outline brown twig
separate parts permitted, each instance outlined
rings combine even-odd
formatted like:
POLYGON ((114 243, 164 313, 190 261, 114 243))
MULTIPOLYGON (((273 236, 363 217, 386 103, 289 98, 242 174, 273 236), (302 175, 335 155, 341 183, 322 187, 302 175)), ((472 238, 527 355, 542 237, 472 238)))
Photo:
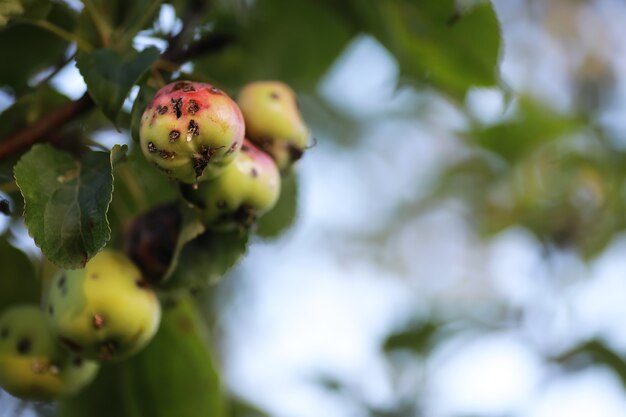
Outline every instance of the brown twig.
POLYGON ((69 103, 53 111, 35 123, 31 124, 9 136, 0 142, 0 160, 9 156, 38 142, 44 141, 48 138, 49 134, 62 126, 69 121, 79 116, 93 107, 94 103, 90 96, 86 94, 79 99, 69 103))

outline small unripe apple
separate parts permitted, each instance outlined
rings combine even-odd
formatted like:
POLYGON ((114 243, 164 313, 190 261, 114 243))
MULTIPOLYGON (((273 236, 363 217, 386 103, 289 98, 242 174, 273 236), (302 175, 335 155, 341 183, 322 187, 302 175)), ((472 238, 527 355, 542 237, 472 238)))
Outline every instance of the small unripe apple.
POLYGON ((187 200, 201 210, 203 220, 207 227, 218 229, 227 229, 237 225, 246 228, 252 226, 257 218, 271 209, 276 203, 280 193, 280 173, 271 157, 260 150, 251 143, 245 140, 240 152, 232 163, 224 171, 220 176, 212 180, 203 182, 195 186, 182 185, 182 191, 187 200))
POLYGON ((57 340, 70 350, 87 358, 104 361, 123 359, 141 350, 154 336, 159 326, 161 315, 161 308, 159 300, 137 267, 122 253, 105 249, 87 263, 84 269, 66 271, 58 275, 50 285, 47 302, 50 323, 57 340))
POLYGON ((242 115, 236 103, 225 93, 209 84, 185 81, 178 81, 167 85, 160 89, 142 115, 139 133, 141 149, 146 158, 154 163, 171 177, 185 183, 195 183, 202 179, 217 176, 221 169, 232 161, 242 143, 245 129, 242 115))
POLYGON ((37 305, 19 305, 6 310, 0 317, 0 387, 17 397, 33 400, 50 400, 73 395, 93 380, 99 368, 99 364, 67 351, 57 343, 44 312, 37 305))
POLYGON ((281 172, 285 170, 301 157, 310 140, 311 132, 304 122, 301 116, 296 95, 290 87, 280 81, 261 81, 248 84, 239 92, 238 103, 246 123, 246 137, 274 158, 281 172))

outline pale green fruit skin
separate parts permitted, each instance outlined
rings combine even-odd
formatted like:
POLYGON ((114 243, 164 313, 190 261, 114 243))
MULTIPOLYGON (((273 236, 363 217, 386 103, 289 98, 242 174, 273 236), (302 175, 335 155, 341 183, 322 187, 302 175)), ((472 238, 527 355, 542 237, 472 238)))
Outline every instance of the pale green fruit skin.
POLYGON ((19 305, 6 310, 0 317, 0 387, 15 396, 23 399, 47 401, 74 395, 94 379, 99 369, 99 363, 84 360, 80 357, 67 351, 56 342, 44 312, 37 305, 19 305))
POLYGON ((53 311, 49 318, 53 331, 60 342, 69 349, 87 358, 103 361, 113 361, 126 358, 138 352, 152 340, 159 326, 161 317, 161 308, 159 300, 153 290, 149 288, 140 271, 123 253, 104 249, 87 263, 84 269, 67 271, 57 276, 50 285, 47 300, 47 308, 53 311))
POLYGON ((274 207, 279 197, 281 188, 280 173, 273 159, 245 139, 240 152, 232 163, 224 171, 222 175, 213 180, 200 183, 196 189, 190 186, 183 186, 183 195, 193 204, 200 208, 204 223, 211 228, 227 229, 239 226, 250 227, 256 219, 274 207))
POLYGON ((201 180, 215 177, 233 160, 243 140, 245 128, 243 118, 237 104, 225 93, 209 84, 179 81, 167 85, 160 89, 142 115, 139 132, 141 150, 146 158, 164 171, 172 178, 185 183, 195 183, 201 180))
POLYGON ((307 146, 311 135, 310 131, 303 120, 298 107, 297 98, 293 90, 284 83, 276 81, 259 81, 245 85, 238 95, 238 103, 244 118, 246 127, 246 137, 273 157, 281 171, 285 170, 294 162, 301 157, 302 153, 307 146))

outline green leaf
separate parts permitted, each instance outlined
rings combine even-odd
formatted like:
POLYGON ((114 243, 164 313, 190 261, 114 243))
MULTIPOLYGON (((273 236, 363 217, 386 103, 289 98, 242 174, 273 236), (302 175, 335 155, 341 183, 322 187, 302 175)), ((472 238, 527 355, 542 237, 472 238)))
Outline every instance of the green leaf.
POLYGON ((231 398, 228 403, 228 412, 226 415, 229 417, 269 417, 269 414, 259 409, 253 405, 241 399, 237 398, 231 398))
POLYGON ((501 44, 500 26, 491 3, 481 3, 463 13, 456 8, 454 0, 401 1, 379 2, 381 17, 384 23, 384 31, 378 31, 376 35, 396 56, 400 64, 401 72, 406 76, 424 80, 457 97, 463 97, 471 86, 488 86, 497 85, 499 81, 498 68, 501 44))
MULTIPOLYGON (((28 81, 35 75, 47 68, 57 65, 65 60, 65 53, 69 45, 68 42, 43 29, 25 24, 11 24, 4 28, 0 28, 0 56, 13 58, 0 65, 0 87, 7 86, 17 94, 21 95, 29 89, 28 81), (20 51, 18 60, 15 51, 20 51)), ((68 31, 72 31, 76 23, 76 13, 64 4, 56 2, 46 2, 51 4, 51 8, 46 14, 49 22, 68 31)))
POLYGON ((316 1, 300 0, 260 0, 253 3, 248 20, 238 29, 229 20, 222 25, 226 29, 230 28, 237 42, 218 53, 209 54, 194 61, 194 68, 196 72, 209 74, 227 87, 236 88, 248 81, 263 79, 279 79, 299 89, 314 90, 317 82, 343 50, 355 33, 331 7, 316 1))
POLYGON ((291 227, 297 216, 298 188, 297 176, 294 170, 291 170, 282 177, 280 197, 275 207, 259 219, 257 223, 256 233, 260 236, 266 238, 273 238, 277 237, 291 227))
POLYGON ((219 376, 215 368, 206 330, 193 303, 188 299, 184 299, 172 307, 165 309, 161 326, 154 340, 139 354, 124 362, 103 367, 95 382, 88 387, 76 397, 60 403, 59 410, 59 417, 217 417, 222 415, 222 396, 219 376))
POLYGON ((619 378, 624 388, 626 388, 626 362, 624 358, 609 347, 603 341, 596 339, 592 339, 583 342, 564 353, 552 358, 552 361, 559 363, 565 366, 580 366, 581 362, 581 357, 587 357, 587 361, 582 362, 588 366, 601 364, 606 366, 614 372, 619 378))
POLYGON ((134 141, 139 142, 139 132, 141 117, 146 108, 153 98, 157 91, 156 89, 146 84, 142 85, 134 102, 133 107, 131 113, 131 121, 130 126, 131 136, 134 141))
POLYGON ((75 160, 70 154, 57 150, 50 145, 44 144, 35 146, 20 159, 14 170, 16 180, 25 201, 25 221, 30 234, 47 257, 54 263, 66 269, 80 268, 106 244, 110 237, 110 230, 106 215, 113 190, 113 180, 110 155, 102 152, 88 152, 79 160, 75 160))
POLYGON ((396 350, 409 350, 419 354, 427 354, 432 347, 436 345, 440 330, 440 324, 430 321, 413 323, 409 328, 399 331, 390 335, 386 340, 384 344, 384 350, 388 352, 396 350))
POLYGON ((182 217, 181 228, 177 238, 176 244, 174 248, 172 260, 168 269, 163 278, 164 281, 169 280, 173 273, 177 270, 182 251, 186 244, 199 236, 205 231, 205 227, 201 220, 198 211, 189 207, 186 203, 179 204, 180 212, 182 217))
POLYGON ((160 55, 158 49, 151 47, 139 53, 133 52, 123 56, 113 49, 102 48, 89 53, 80 52, 77 56, 77 66, 87 85, 89 94, 107 117, 115 124, 124 101, 133 86, 138 82, 160 55))
POLYGON ((2 273, 0 276, 0 312, 4 309, 13 305, 25 303, 31 303, 38 304, 40 291, 33 264, 24 253, 11 245, 4 238, 0 240, 0 265, 2 265, 2 273))
POLYGON ((474 140, 478 145, 491 151, 508 161, 513 162, 522 158, 538 147, 547 143, 561 138, 565 135, 583 127, 583 121, 577 118, 560 114, 542 104, 527 98, 520 98, 518 105, 518 110, 513 117, 491 126, 476 126, 466 134, 469 140, 474 140))
POLYGON ((249 238, 248 233, 240 230, 228 232, 218 232, 208 231, 185 245, 180 255, 178 263, 180 267, 175 270, 168 280, 161 286, 168 290, 185 288, 190 289, 199 288, 219 281, 243 256, 246 252, 249 238))
POLYGON ((498 65, 501 51, 501 33, 496 14, 490 2, 480 1, 463 2, 452 0, 350 0, 343 2, 327 1, 345 16, 347 20, 358 26, 361 32, 372 33, 398 60, 402 76, 410 81, 430 84, 458 99, 462 99, 471 86, 493 86, 499 83, 498 65))

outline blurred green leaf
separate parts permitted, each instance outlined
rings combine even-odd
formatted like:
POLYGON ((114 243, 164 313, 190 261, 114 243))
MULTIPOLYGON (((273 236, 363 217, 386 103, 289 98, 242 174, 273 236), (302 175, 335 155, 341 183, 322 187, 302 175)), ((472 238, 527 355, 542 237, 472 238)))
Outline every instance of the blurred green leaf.
MULTIPOLYGON (((0 56, 7 57, 6 62, 0 66, 0 87, 7 87, 12 90, 18 95, 25 93, 29 87, 28 83, 30 79, 41 71, 64 62, 65 54, 69 44, 46 30, 26 24, 12 24, 4 28, 0 28, 0 56), (8 57, 16 57, 16 51, 19 51, 19 59, 8 59, 8 57)), ((45 13, 49 22, 61 28, 71 32, 75 26, 77 17, 75 12, 64 4, 56 2, 47 2, 51 8, 45 13)))
POLYGON ((61 267, 69 269, 80 268, 106 244, 110 237, 110 230, 106 215, 113 190, 113 181, 110 154, 102 152, 88 152, 79 160, 75 160, 70 154, 57 150, 50 145, 41 144, 35 146, 20 159, 14 170, 16 180, 25 201, 25 221, 30 234, 49 260, 61 267))
POLYGON ((581 366, 604 365, 613 371, 620 379, 625 389, 626 387, 626 362, 622 356, 609 347, 602 341, 598 339, 593 339, 583 342, 569 350, 555 357, 550 359, 565 366, 571 366, 578 368, 581 366))
POLYGON ((556 140, 585 126, 584 122, 578 118, 567 115, 559 114, 545 105, 527 98, 521 97, 518 102, 518 107, 514 115, 499 123, 488 126, 476 126, 465 134, 469 140, 473 140, 478 145, 500 156, 509 162, 513 162, 525 156, 531 151, 544 144, 556 140))
POLYGON ((499 85, 498 67, 501 49, 501 33, 496 14, 490 2, 484 1, 474 1, 464 6, 454 0, 351 0, 339 2, 331 0, 324 0, 343 15, 345 20, 356 27, 358 32, 373 34, 395 57, 399 63, 401 74, 409 81, 430 84, 458 99, 462 99, 470 87, 499 85))
POLYGON ((269 414, 246 402, 240 399, 231 398, 228 404, 228 412, 226 415, 229 417, 269 417, 269 414))
POLYGON ((415 323, 406 329, 392 334, 385 340, 383 347, 386 352, 390 352, 396 350, 409 350, 417 354, 425 355, 429 353, 431 348, 437 343, 439 338, 440 323, 429 321, 415 323))
POLYGON ((345 47, 355 33, 331 7, 322 3, 305 0, 259 0, 254 3, 240 29, 235 27, 237 42, 216 54, 210 54, 194 61, 195 71, 209 74, 229 88, 236 88, 249 81, 261 79, 279 79, 299 89, 313 90, 319 79, 345 47))
POLYGON ((115 124, 121 108, 132 87, 136 84, 158 58, 160 54, 158 49, 150 47, 139 53, 132 52, 123 56, 113 49, 99 49, 89 53, 81 52, 77 55, 77 66, 85 80, 90 95, 108 118, 115 124))
POLYGON ((190 289, 199 288, 218 281, 241 259, 246 252, 249 239, 248 233, 240 230, 235 230, 230 232, 220 232, 208 231, 186 244, 180 254, 178 263, 179 267, 171 275, 168 281, 163 284, 164 289, 190 289))
POLYGON ((0 241, 0 265, 2 265, 2 273, 0 277, 0 312, 4 309, 13 305, 25 303, 39 304, 40 284, 36 278, 34 266, 30 260, 24 253, 7 242, 3 237, 0 241))
POLYGON ((208 334, 194 304, 188 299, 183 299, 174 306, 164 309, 162 322, 159 330, 153 341, 140 353, 126 361, 120 363, 104 366, 95 382, 74 398, 59 403, 59 417, 219 417, 223 415, 222 392, 219 378, 208 342, 208 334))
POLYGON ((456 97, 463 98, 468 89, 473 86, 490 86, 497 85, 499 81, 498 71, 501 43, 500 27, 494 10, 490 2, 483 2, 465 10, 459 10, 456 6, 455 0, 397 0, 394 1, 377 2, 379 24, 374 24, 374 35, 397 57, 403 75, 430 83, 456 97))
POLYGON ((131 119, 130 126, 131 136, 134 141, 139 142, 139 132, 141 117, 143 113, 148 105, 152 100, 157 91, 156 89, 146 84, 142 85, 134 102, 131 113, 131 119))
POLYGON ((266 238, 273 238, 277 237, 291 227, 297 216, 298 186, 297 175, 294 170, 291 170, 283 176, 281 180, 281 191, 279 199, 275 207, 259 219, 255 232, 260 236, 266 238))

